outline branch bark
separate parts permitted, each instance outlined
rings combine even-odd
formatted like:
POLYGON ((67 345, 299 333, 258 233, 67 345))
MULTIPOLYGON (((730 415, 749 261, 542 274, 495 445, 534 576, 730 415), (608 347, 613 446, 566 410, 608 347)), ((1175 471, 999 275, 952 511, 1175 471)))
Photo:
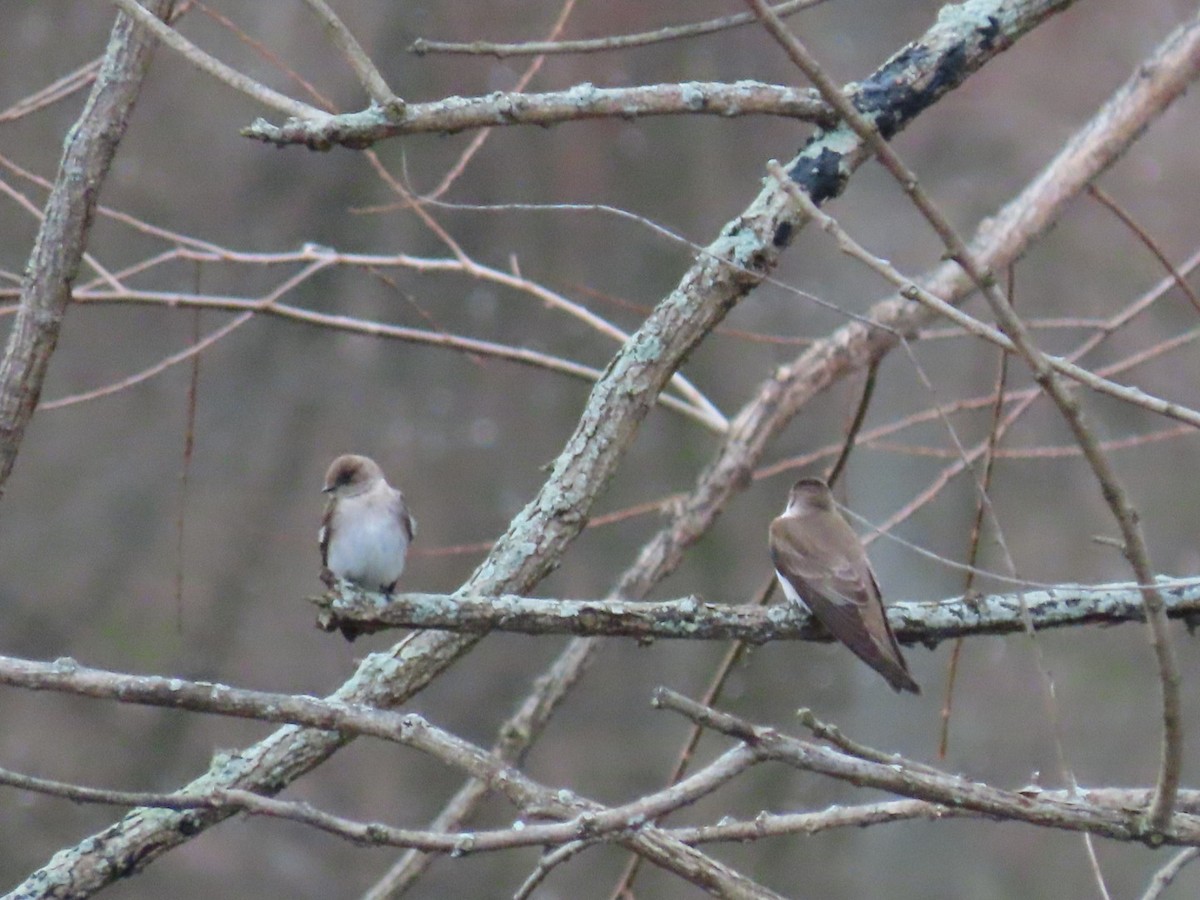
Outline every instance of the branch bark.
POLYGON ((607 118, 631 119, 679 115, 711 115, 731 118, 749 115, 781 116, 824 126, 833 123, 832 111, 809 90, 750 81, 730 83, 710 82, 671 83, 608 88, 585 84, 561 91, 539 93, 501 92, 475 97, 450 97, 431 102, 409 104, 400 119, 375 106, 358 112, 314 118, 291 118, 280 126, 260 118, 241 130, 243 136, 280 147, 300 145, 320 152, 339 146, 361 150, 388 139, 412 134, 435 133, 451 134, 473 129, 520 125, 548 126, 568 122, 607 118))

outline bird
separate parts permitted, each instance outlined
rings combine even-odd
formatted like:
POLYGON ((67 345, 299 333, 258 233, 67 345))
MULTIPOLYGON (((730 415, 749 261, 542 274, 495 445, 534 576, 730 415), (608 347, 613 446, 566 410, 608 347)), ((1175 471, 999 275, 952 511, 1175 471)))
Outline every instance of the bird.
POLYGON ((802 478, 791 487, 784 513, 772 521, 769 531, 770 553, 780 585, 790 602, 802 602, 833 636, 884 677, 895 691, 921 692, 910 672, 887 620, 878 584, 862 543, 841 513, 836 509, 828 484, 817 478, 802 478))
POLYGON ((404 569, 408 549, 417 532, 416 521, 409 512, 402 493, 388 484, 379 465, 367 456, 350 454, 337 457, 327 469, 322 490, 328 497, 319 534, 323 581, 332 588, 335 578, 343 579, 368 590, 391 594, 404 569))

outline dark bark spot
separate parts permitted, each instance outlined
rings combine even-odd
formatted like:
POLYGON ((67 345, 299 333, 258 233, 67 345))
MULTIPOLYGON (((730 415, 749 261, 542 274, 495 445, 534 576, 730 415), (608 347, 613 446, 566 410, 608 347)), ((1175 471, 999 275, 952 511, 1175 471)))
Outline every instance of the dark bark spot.
POLYGON ((844 180, 840 167, 841 156, 825 147, 815 159, 804 155, 788 174, 800 187, 806 191, 817 206, 840 193, 844 180))
MULTIPOLYGON (((872 118, 883 137, 889 140, 906 124, 931 105, 944 93, 961 82, 966 73, 968 59, 966 49, 961 43, 948 50, 941 58, 933 72, 920 89, 914 88, 904 76, 919 68, 920 61, 931 52, 921 44, 908 47, 882 67, 859 87, 855 105, 863 114, 872 118)), ((995 37, 995 30, 984 32, 989 41, 995 37)))

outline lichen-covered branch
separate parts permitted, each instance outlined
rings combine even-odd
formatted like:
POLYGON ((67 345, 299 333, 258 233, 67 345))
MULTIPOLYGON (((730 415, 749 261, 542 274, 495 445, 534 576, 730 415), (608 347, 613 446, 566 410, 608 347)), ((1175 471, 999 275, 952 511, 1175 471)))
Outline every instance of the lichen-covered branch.
POLYGON ((1178 813, 1161 835, 1147 835, 1141 809, 1134 807, 1103 808, 1077 799, 1053 799, 1040 789, 1012 791, 997 788, 962 777, 909 766, 900 760, 887 764, 855 757, 818 744, 788 736, 775 729, 754 724, 735 716, 706 707, 662 687, 655 694, 656 705, 679 713, 691 720, 742 742, 764 759, 780 762, 798 769, 924 801, 969 810, 989 818, 1093 834, 1125 842, 1145 840, 1155 847, 1161 843, 1192 846, 1200 843, 1200 817, 1178 813))
MULTIPOLYGON (((324 629, 366 633, 395 627, 440 629, 475 634, 493 631, 539 634, 693 640, 739 640, 759 644, 778 640, 827 641, 831 638, 809 614, 792 603, 768 606, 711 603, 693 596, 673 600, 653 601, 544 599, 512 595, 475 598, 467 596, 407 593, 389 596, 350 589, 314 599, 320 608, 317 625, 324 629)), ((1088 586, 1067 584, 1053 589, 927 602, 896 602, 888 605, 889 620, 898 639, 904 644, 921 644, 931 648, 945 640, 957 637, 1012 634, 1022 631, 1022 598, 1036 630, 1087 625, 1108 625, 1145 620, 1140 591, 1130 583, 1088 586)), ((1200 625, 1200 578, 1189 583, 1164 581, 1161 589, 1168 617, 1200 625)))
MULTIPOLYGON (((690 780, 613 810, 568 790, 543 786, 482 748, 434 726, 421 717, 336 701, 239 689, 221 685, 154 676, 135 676, 82 667, 71 660, 43 663, 0 657, 0 683, 126 702, 280 722, 298 723, 311 728, 374 736, 413 748, 481 779, 528 815, 573 821, 577 837, 611 833, 618 842, 715 895, 724 897, 777 898, 776 894, 644 822, 668 810, 695 801, 743 771, 753 761, 746 753, 730 752, 690 780)), ((218 813, 227 818, 247 804, 228 801, 226 786, 196 781, 157 809, 180 817, 181 827, 199 826, 203 813, 218 813)), ((213 764, 216 769, 232 762, 223 753, 213 764)))
POLYGON ((780 116, 827 126, 832 122, 831 110, 808 89, 750 81, 730 82, 687 82, 607 88, 584 84, 560 91, 538 93, 500 92, 474 97, 450 97, 431 102, 408 104, 400 118, 376 106, 351 113, 317 117, 293 117, 280 126, 260 118, 242 130, 244 136, 281 147, 297 145, 323 151, 339 146, 362 150, 388 138, 427 133, 451 134, 473 129, 520 125, 546 126, 575 121, 609 118, 629 119, 683 115, 707 115, 731 118, 752 115, 780 116))

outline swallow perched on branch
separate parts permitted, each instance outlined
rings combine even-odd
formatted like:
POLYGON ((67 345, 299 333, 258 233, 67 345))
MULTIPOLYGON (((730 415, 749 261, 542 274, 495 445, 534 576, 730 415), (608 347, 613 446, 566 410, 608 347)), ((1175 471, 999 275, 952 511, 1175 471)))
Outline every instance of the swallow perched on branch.
POLYGON ((894 690, 920 694, 919 686, 912 678, 887 619, 876 579, 861 541, 834 504, 829 487, 818 478, 802 478, 792 487, 784 513, 771 523, 769 534, 770 552, 781 588, 791 602, 803 602, 827 630, 888 681, 894 690))
POLYGON ((319 535, 323 580, 332 587, 333 576, 344 579, 372 591, 391 593, 404 569, 408 548, 416 533, 416 523, 408 510, 402 493, 388 484, 379 466, 372 459, 358 455, 343 455, 334 460, 326 473, 323 490, 328 498, 319 535))

